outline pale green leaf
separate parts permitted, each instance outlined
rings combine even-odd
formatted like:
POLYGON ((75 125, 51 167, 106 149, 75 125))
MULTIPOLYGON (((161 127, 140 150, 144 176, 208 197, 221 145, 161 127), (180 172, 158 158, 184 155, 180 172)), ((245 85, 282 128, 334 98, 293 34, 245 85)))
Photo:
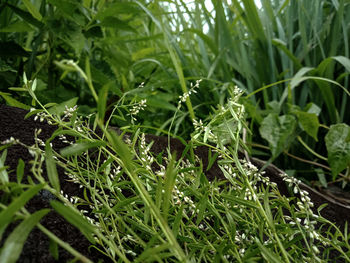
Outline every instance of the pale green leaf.
POLYGON ((332 175, 335 176, 350 165, 350 127, 342 122, 341 124, 331 125, 330 129, 325 137, 326 146, 328 154, 328 161, 332 170, 332 175))

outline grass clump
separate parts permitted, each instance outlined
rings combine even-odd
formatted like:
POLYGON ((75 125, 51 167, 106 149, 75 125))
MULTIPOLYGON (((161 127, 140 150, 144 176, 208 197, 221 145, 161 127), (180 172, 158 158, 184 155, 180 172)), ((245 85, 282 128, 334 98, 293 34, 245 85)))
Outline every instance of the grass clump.
MULTIPOLYGON (((43 106, 37 117, 59 127, 46 143, 36 139, 36 145, 28 147, 35 157, 32 168, 33 177, 40 182, 40 186, 52 194, 51 206, 69 222, 78 228, 95 248, 115 262, 212 262, 216 261, 231 262, 321 262, 331 260, 349 260, 349 239, 333 224, 310 210, 313 205, 306 191, 300 190, 297 179, 281 174, 297 197, 282 196, 274 183, 247 160, 240 160, 238 152, 242 147, 241 133, 245 127, 244 105, 239 104, 238 99, 242 94, 239 89, 232 89, 231 99, 216 109, 208 119, 194 122, 194 132, 183 153, 174 151, 169 147, 158 153, 152 152, 152 142, 147 142, 146 137, 136 126, 131 127, 133 132, 120 135, 103 125, 101 113, 85 119, 78 116, 76 107, 67 108, 60 114, 51 114, 49 109, 43 106), (206 176, 207 168, 195 153, 196 148, 205 145, 210 149, 209 166, 217 162, 224 176, 224 180, 208 180, 206 176), (78 185, 83 191, 76 196, 69 196, 61 189, 56 166, 62 167, 68 180, 78 185), (56 152, 50 143, 56 137, 67 143, 67 147, 56 152), (44 179, 43 168, 46 164, 48 181, 44 179)), ((6 215, 7 224, 16 216, 26 221, 31 215, 22 207, 28 199, 24 199, 15 212, 8 213, 15 201, 1 203, 1 215, 6 215)), ((32 179, 28 184, 14 184, 7 181, 0 185, 4 193, 16 196, 13 187, 39 192, 32 179)), ((77 258, 89 262, 85 257, 41 226, 55 243, 65 248, 77 258)), ((186 101, 188 95, 182 95, 178 108, 186 101)), ((136 111, 132 105, 129 109, 131 114, 136 111)), ((6 256, 6 246, 0 253, 6 256)), ((13 140, 5 143, 22 143, 13 140)))

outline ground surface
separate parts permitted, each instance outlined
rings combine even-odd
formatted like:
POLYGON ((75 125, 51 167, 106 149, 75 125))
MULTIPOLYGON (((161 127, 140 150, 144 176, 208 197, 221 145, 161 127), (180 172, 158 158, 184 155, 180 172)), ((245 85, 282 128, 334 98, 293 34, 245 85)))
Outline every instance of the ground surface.
MULTIPOLYGON (((28 145, 34 145, 34 134, 35 128, 41 128, 42 132, 39 137, 43 140, 48 139, 56 127, 38 121, 34 121, 33 117, 24 120, 24 117, 27 112, 24 110, 3 105, 0 105, 0 142, 13 137, 28 145)), ((79 231, 68 223, 59 215, 52 211, 47 216, 42 219, 41 223, 60 238, 68 243, 77 250, 95 262, 101 261, 108 262, 97 250, 89 247, 89 243, 79 231)), ((49 241, 45 234, 35 228, 31 233, 23 249, 19 262, 56 262, 49 252, 49 241)), ((346 221, 350 219, 350 208, 335 201, 328 196, 322 195, 304 185, 300 187, 310 192, 310 196, 315 205, 315 209, 322 204, 327 202, 330 204, 320 213, 325 217, 330 220, 343 229, 346 221)), ((10 181, 16 181, 16 176, 15 171, 20 157, 26 163, 25 174, 30 174, 30 165, 29 163, 32 158, 26 148, 18 145, 13 145, 8 151, 5 165, 9 166, 10 172, 10 181)), ((281 171, 273 166, 269 166, 266 171, 266 175, 271 181, 276 182, 282 195, 290 196, 288 190, 280 176, 281 171)), ((77 196, 81 195, 78 185, 68 182, 62 170, 58 169, 62 191, 70 196, 77 196)), ((46 198, 42 197, 46 194, 42 192, 27 203, 26 207, 31 213, 43 208, 51 208, 46 198)), ((167 139, 163 137, 148 135, 146 141, 155 141, 151 150, 157 154, 165 150, 168 144, 167 139)), ((216 164, 206 173, 209 180, 216 178, 223 178, 223 174, 216 164)), ((196 153, 202 161, 205 168, 208 161, 208 149, 205 147, 197 147, 196 153)), ((173 139, 170 147, 178 153, 183 151, 184 147, 180 141, 173 139)), ((73 257, 64 250, 60 248, 59 253, 59 262, 65 262, 73 257)), ((66 145, 56 139, 53 143, 54 149, 58 150, 66 145)), ((256 159, 251 160, 256 166, 261 167, 264 163, 256 159)), ((7 230, 7 235, 15 226, 13 223, 7 230)))

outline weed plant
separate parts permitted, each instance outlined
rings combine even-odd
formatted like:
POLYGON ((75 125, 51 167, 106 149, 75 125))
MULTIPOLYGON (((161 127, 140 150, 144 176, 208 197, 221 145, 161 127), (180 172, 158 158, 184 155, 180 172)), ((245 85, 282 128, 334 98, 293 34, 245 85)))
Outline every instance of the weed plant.
MULTIPOLYGON (((79 112, 87 115, 96 111, 95 102, 100 90, 109 86, 113 105, 122 97, 125 104, 147 99, 148 114, 140 113, 138 123, 154 133, 173 128, 172 133, 188 139, 193 129, 192 123, 198 118, 205 119, 218 104, 223 104, 229 97, 228 89, 236 85, 245 92, 244 100, 251 133, 247 137, 247 142, 253 154, 265 157, 290 174, 303 175, 306 181, 319 180, 319 184, 326 188, 328 183, 342 182, 344 188, 349 180, 349 149, 346 139, 349 132, 349 76, 350 65, 349 58, 349 2, 344 0, 335 1, 323 0, 297 1, 280 0, 272 1, 261 1, 261 7, 257 7, 254 0, 230 1, 194 1, 190 3, 181 0, 167 1, 44 1, 40 0, 24 1, 4 1, 0 5, 0 71, 0 95, 8 104, 28 109, 31 97, 10 88, 18 86, 25 70, 29 79, 38 79, 38 98, 44 103, 69 101, 72 106, 79 102, 79 112), (177 97, 186 92, 189 82, 203 78, 201 89, 196 95, 186 100, 186 106, 177 111, 177 97), (345 137, 327 135, 332 125, 339 125, 333 128, 333 134, 342 133, 345 137), (266 127, 273 127, 274 135, 270 138, 271 131, 266 127), (335 145, 347 145, 343 150, 335 145), (339 137, 337 141, 327 139, 339 137), (342 152, 340 158, 335 152, 342 152)), ((110 119, 112 124, 119 126, 128 125, 128 117, 118 114, 119 118, 110 119)))
MULTIPOLYGON (((6 154, 1 155, 1 191, 8 195, 12 194, 10 203, 1 203, 0 228, 2 232, 14 218, 20 218, 21 222, 5 241, 0 253, 2 262, 15 262, 30 230, 36 225, 50 237, 56 245, 62 246, 78 259, 84 262, 90 261, 41 225, 39 221, 49 210, 44 209, 30 215, 23 205, 42 188, 52 194, 51 206, 69 222, 78 228, 94 246, 114 262, 262 262, 328 262, 332 260, 350 261, 347 231, 343 232, 333 224, 310 210, 313 205, 307 193, 298 187, 298 180, 285 174, 280 174, 299 198, 282 196, 274 183, 249 162, 238 158, 242 131, 245 126, 245 108, 237 101, 243 93, 237 88, 231 90, 231 99, 216 109, 209 119, 195 122, 192 142, 187 148, 190 153, 197 145, 207 145, 214 152, 211 162, 217 161, 226 179, 208 181, 205 175, 206 169, 198 158, 179 153, 173 153, 170 147, 161 155, 153 155, 150 144, 145 143, 145 135, 135 126, 129 127, 133 133, 120 136, 114 131, 103 125, 103 111, 84 119, 78 115, 76 107, 67 107, 59 114, 51 114, 50 108, 60 109, 62 105, 42 105, 36 98, 34 91, 35 83, 27 80, 25 87, 42 108, 31 111, 28 115, 36 114, 35 121, 46 121, 58 127, 50 139, 45 142, 36 139, 35 145, 27 147, 34 157, 31 173, 40 183, 35 185, 32 179, 26 184, 21 184, 22 173, 18 172, 19 183, 10 183, 3 165, 6 154), (71 181, 84 189, 84 196, 69 196, 61 191, 56 166, 61 166, 71 181), (50 143, 56 137, 70 145, 58 152, 53 151, 50 143), (44 165, 47 169, 49 181, 44 181, 43 170, 44 165), (97 125, 102 132, 96 132, 97 125), (23 190, 14 192, 14 188, 23 190)), ((190 91, 182 95, 178 104, 178 110, 190 95, 190 91)), ((129 114, 134 115, 142 107, 129 106, 129 114)), ((6 146, 21 142, 14 138, 2 143, 6 146)), ((98 110, 104 109, 101 105, 104 94, 100 93, 98 99, 98 110)))

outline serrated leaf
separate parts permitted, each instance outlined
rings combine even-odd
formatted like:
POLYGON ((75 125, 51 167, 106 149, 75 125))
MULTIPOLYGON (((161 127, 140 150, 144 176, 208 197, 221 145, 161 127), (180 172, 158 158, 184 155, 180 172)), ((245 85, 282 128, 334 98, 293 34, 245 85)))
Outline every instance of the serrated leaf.
POLYGON ((319 125, 320 125, 319 122, 317 115, 313 113, 310 113, 301 111, 297 111, 296 114, 298 118, 299 124, 301 129, 305 131, 306 133, 312 137, 317 141, 318 141, 317 136, 319 125))
POLYGON ((291 115, 287 115, 279 116, 275 113, 271 113, 266 117, 265 117, 260 126, 259 131, 262 137, 268 141, 271 152, 273 157, 277 157, 284 149, 288 147, 291 141, 293 140, 296 127, 296 122, 295 118, 291 115))
POLYGON ((0 256, 1 262, 12 263, 16 262, 20 255, 24 244, 28 236, 31 231, 35 226, 50 210, 48 209, 43 209, 36 212, 31 215, 20 223, 9 236, 6 240, 2 248, 0 256))
POLYGON ((329 130, 325 137, 326 146, 328 154, 328 161, 332 170, 332 175, 334 177, 350 165, 350 127, 343 123, 340 124, 332 125, 329 130))

